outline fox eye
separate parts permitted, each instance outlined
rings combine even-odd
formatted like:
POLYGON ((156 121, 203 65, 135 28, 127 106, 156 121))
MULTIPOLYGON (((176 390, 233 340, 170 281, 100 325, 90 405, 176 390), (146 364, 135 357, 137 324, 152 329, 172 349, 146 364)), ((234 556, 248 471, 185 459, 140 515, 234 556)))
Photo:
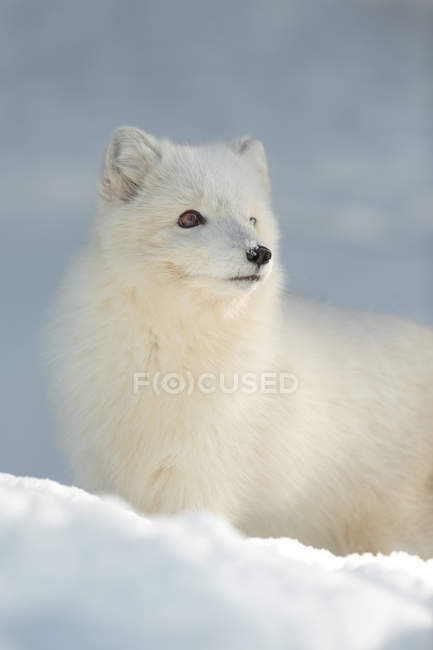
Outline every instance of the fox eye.
POLYGON ((249 220, 252 225, 255 226, 257 222, 257 219, 254 217, 250 217, 250 219, 249 220))
POLYGON ((205 223, 204 217, 198 212, 194 210, 187 210, 180 215, 178 219, 178 225, 183 228, 191 228, 205 223))

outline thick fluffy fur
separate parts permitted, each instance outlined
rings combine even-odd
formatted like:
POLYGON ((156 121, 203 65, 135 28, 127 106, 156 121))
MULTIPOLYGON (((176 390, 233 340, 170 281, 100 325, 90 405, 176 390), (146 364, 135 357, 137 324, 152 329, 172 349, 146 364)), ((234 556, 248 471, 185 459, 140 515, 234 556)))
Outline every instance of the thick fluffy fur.
POLYGON ((245 138, 230 144, 195 148, 158 140, 134 128, 116 130, 105 155, 100 188, 100 208, 89 244, 72 264, 55 306, 50 343, 54 369, 55 401, 64 426, 66 448, 83 483, 96 490, 116 492, 146 514, 206 509, 220 514, 251 536, 294 536, 305 543, 339 552, 408 550, 425 557, 433 555, 433 332, 390 316, 353 314, 283 296, 277 249, 278 230, 271 210, 266 159, 261 142, 245 138), (233 374, 293 372, 299 382, 296 392, 201 392, 196 388, 173 395, 147 387, 134 393, 133 377, 136 372, 175 373, 197 379, 201 373, 223 373, 229 383, 233 374), (256 265, 246 259, 246 249, 263 243, 273 251, 272 261, 261 268, 259 282, 234 281, 229 278, 256 273, 256 265), (205 216, 207 222, 194 228, 179 228, 177 216, 191 208, 205 216))

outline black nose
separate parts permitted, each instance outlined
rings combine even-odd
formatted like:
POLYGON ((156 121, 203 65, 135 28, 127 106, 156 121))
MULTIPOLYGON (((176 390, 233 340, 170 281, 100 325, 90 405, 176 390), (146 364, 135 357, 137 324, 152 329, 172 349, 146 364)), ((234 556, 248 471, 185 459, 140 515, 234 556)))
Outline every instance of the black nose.
POLYGON ((272 256, 272 253, 270 249, 264 246, 257 246, 256 248, 248 250, 246 253, 247 260, 255 263, 259 266, 268 263, 272 256))

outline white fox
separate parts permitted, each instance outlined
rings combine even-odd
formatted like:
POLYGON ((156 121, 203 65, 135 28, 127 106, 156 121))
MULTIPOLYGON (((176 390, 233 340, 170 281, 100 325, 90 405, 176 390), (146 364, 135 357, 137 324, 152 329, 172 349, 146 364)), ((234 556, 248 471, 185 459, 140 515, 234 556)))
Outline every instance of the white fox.
POLYGON ((129 126, 115 131, 105 155, 100 186, 100 207, 89 243, 72 264, 55 306, 51 327, 50 350, 54 371, 55 404, 62 422, 66 447, 80 480, 91 489, 119 494, 143 513, 173 513, 183 510, 208 510, 223 516, 250 536, 293 536, 306 544, 329 549, 335 553, 408 551, 427 557, 433 554, 433 331, 389 316, 350 313, 284 295, 278 252, 278 228, 272 211, 266 157, 261 141, 244 137, 230 144, 192 147, 161 140, 129 126), (282 390, 280 376, 292 378, 290 390, 282 390))

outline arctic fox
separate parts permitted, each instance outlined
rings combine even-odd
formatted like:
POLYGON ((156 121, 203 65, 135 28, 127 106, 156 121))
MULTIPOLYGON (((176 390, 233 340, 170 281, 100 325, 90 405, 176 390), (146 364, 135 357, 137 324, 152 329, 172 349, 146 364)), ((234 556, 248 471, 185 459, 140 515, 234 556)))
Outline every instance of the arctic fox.
POLYGON ((182 510, 208 510, 223 516, 239 529, 252 536, 289 536, 336 553, 409 551, 427 557, 433 554, 433 331, 389 316, 353 313, 314 304, 284 294, 278 251, 278 228, 271 207, 267 162, 262 142, 245 136, 227 145, 192 147, 161 140, 129 126, 116 130, 105 152, 99 192, 99 209, 89 243, 72 264, 56 301, 51 327, 54 399, 62 424, 64 442, 79 478, 90 489, 120 494, 142 513, 175 513, 182 510))

